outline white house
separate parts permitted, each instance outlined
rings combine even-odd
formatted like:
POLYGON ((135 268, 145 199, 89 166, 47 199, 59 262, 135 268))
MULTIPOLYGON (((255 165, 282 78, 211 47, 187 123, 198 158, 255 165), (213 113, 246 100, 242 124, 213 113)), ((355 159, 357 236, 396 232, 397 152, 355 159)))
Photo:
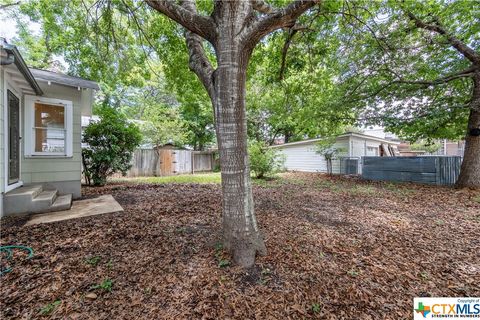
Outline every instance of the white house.
POLYGON ((1 68, 0 73, 0 214, 3 215, 61 210, 70 207, 72 198, 81 197, 81 116, 91 116, 94 91, 99 89, 96 82, 43 70, 28 68, 16 47, 7 43, 4 39, 0 38, 1 68))
MULTIPOLYGON (((332 169, 333 173, 340 173, 340 157, 356 157, 360 159, 363 156, 393 156, 389 150, 395 150, 399 143, 394 141, 388 140, 374 136, 358 133, 345 133, 337 137, 333 147, 341 151, 337 158, 332 161, 332 169)), ((324 156, 318 153, 318 144, 323 138, 318 138, 270 146, 280 151, 285 157, 285 169, 289 171, 320 172, 327 172, 327 162, 324 156)))

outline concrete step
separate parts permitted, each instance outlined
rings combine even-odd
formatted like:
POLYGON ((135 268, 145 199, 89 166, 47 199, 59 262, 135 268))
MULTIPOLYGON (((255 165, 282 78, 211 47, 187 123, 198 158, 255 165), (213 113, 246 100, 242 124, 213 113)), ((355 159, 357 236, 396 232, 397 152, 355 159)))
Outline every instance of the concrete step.
POLYGON ((68 194, 66 195, 62 195, 57 197, 55 201, 50 208, 49 212, 55 211, 59 211, 68 210, 71 208, 72 204, 72 194, 68 194))
POLYGON ((34 198, 43 191, 43 186, 41 185, 29 185, 25 186, 22 186, 6 193, 6 194, 9 198, 14 200, 23 198, 24 197, 34 198))
POLYGON ((5 194, 4 197, 4 211, 5 215, 24 214, 39 213, 57 211, 66 210, 70 209, 72 201, 72 194, 63 195, 59 195, 57 190, 52 188, 46 189, 42 185, 31 185, 20 187, 5 194))
POLYGON ((31 204, 34 198, 38 196, 43 190, 43 186, 41 184, 31 185, 23 186, 8 192, 4 196, 4 209, 5 215, 16 214, 22 214, 30 212, 31 208, 31 204))
POLYGON ((31 202, 31 211, 32 213, 36 213, 50 211, 51 206, 53 205, 57 198, 58 192, 57 190, 46 190, 44 191, 43 191, 34 198, 31 202))

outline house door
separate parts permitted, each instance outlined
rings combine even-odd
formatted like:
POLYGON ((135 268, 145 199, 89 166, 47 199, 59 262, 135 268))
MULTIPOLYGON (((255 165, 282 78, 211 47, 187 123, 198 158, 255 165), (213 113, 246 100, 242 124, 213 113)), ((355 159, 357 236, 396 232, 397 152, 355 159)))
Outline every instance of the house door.
POLYGON ((9 137, 8 142, 8 185, 9 185, 19 182, 20 170, 20 109, 19 98, 14 95, 9 89, 8 92, 8 130, 9 137))

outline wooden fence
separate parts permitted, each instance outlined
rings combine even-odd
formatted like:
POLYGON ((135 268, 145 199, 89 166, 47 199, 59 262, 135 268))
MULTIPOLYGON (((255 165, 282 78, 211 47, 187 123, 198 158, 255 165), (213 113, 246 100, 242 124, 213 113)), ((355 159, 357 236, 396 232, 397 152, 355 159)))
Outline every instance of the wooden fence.
POLYGON ((457 180, 459 175, 462 158, 457 156, 450 157, 448 156, 420 156, 418 157, 363 157, 362 172, 362 177, 366 179, 373 180, 411 182, 441 185, 453 185, 457 180))
POLYGON ((214 152, 208 151, 198 151, 169 149, 137 149, 132 158, 132 167, 127 173, 127 177, 169 176, 171 175, 213 171, 216 164, 214 152))

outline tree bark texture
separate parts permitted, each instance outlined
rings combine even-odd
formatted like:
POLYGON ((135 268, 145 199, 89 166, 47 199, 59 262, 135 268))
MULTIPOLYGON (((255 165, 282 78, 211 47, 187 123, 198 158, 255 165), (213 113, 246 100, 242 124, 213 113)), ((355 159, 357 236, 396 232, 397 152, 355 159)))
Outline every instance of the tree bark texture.
POLYGON ((214 8, 210 16, 205 16, 197 13, 194 0, 172 1, 146 0, 148 5, 183 26, 186 30, 185 34, 189 55, 189 67, 199 78, 210 96, 214 110, 218 146, 219 150, 222 179, 223 205, 223 237, 224 247, 232 253, 234 262, 246 268, 253 265, 257 253, 266 254, 266 248, 255 217, 247 147, 247 127, 245 102, 246 86, 246 72, 251 54, 255 46, 263 37, 277 29, 293 26, 300 15, 316 4, 319 0, 303 0, 295 1, 282 8, 273 8, 262 0, 240 1, 215 1, 214 8), (215 51, 217 67, 213 68, 204 50, 203 40, 209 41, 215 51))
POLYGON ((219 149, 222 180, 223 206, 223 237, 224 247, 233 253, 234 262, 242 266, 252 266, 257 252, 266 254, 266 249, 255 218, 252 190, 247 149, 247 127, 245 102, 246 84, 246 71, 251 51, 244 49, 244 45, 236 35, 240 32, 245 18, 243 12, 248 13, 248 8, 241 8, 248 5, 247 1, 234 6, 223 5, 215 10, 224 11, 217 15, 222 18, 217 20, 217 25, 224 30, 218 37, 215 48, 217 57, 217 68, 214 74, 214 95, 212 100, 216 122, 217 140, 219 149))

